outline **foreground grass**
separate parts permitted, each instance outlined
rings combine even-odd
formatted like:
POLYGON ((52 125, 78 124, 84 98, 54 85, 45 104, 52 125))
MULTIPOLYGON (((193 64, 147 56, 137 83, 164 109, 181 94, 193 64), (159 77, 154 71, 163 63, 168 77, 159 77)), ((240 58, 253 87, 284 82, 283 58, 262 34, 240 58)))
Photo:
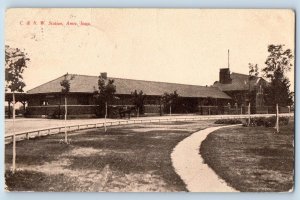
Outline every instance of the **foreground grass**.
POLYGON ((71 145, 59 144, 59 140, 63 138, 63 134, 55 135, 23 141, 17 143, 17 165, 19 169, 13 176, 9 171, 12 155, 12 149, 11 144, 6 145, 5 155, 6 169, 6 184, 9 191, 186 191, 185 185, 175 172, 172 166, 170 155, 177 143, 194 132, 211 126, 215 126, 212 121, 204 121, 200 122, 170 122, 122 126, 120 127, 110 127, 106 134, 102 129, 86 130, 70 134, 71 141, 71 145))
POLYGON ((201 154, 207 164, 222 178, 230 185, 236 189, 245 192, 279 192, 288 191, 292 188, 294 183, 293 179, 294 161, 294 149, 293 145, 294 139, 294 125, 293 121, 286 126, 281 127, 280 133, 274 133, 274 128, 258 127, 236 127, 220 129, 210 134, 202 144, 200 148, 201 154))

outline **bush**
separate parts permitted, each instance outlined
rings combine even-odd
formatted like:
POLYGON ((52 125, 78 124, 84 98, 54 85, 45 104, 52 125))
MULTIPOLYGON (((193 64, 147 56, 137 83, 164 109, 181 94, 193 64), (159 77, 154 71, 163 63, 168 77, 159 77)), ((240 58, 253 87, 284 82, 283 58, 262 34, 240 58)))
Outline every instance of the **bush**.
MULTIPOLYGON (((258 126, 273 127, 275 126, 276 122, 276 116, 271 116, 273 117, 255 117, 250 119, 250 126, 254 127, 258 126)), ((288 125, 289 121, 289 117, 280 117, 279 120, 279 125, 288 125)), ((245 121, 243 123, 244 126, 248 126, 248 119, 245 119, 245 121)))
POLYGON ((217 120, 213 123, 218 124, 242 124, 242 121, 239 119, 220 119, 218 120, 217 120))

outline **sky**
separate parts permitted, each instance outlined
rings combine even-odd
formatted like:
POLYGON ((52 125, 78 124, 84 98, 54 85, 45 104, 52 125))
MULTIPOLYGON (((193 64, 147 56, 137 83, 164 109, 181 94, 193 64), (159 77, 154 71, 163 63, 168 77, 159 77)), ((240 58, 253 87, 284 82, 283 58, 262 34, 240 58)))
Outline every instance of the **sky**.
MULTIPOLYGON (((98 76, 102 72, 107 72, 109 77, 124 78, 179 83, 195 85, 211 85, 219 79, 219 68, 228 67, 228 48, 230 52, 229 60, 231 72, 248 74, 248 63, 258 64, 260 69, 266 67, 264 63, 268 55, 267 48, 268 44, 283 44, 294 52, 295 15, 291 10, 249 10, 173 9, 54 9, 44 8, 46 9, 10 9, 6 10, 5 31, 5 44, 14 47, 23 49, 31 60, 28 64, 28 68, 24 71, 25 91, 61 76, 66 73, 98 76)), ((290 90, 294 91, 294 67, 288 75, 292 85, 290 90)))

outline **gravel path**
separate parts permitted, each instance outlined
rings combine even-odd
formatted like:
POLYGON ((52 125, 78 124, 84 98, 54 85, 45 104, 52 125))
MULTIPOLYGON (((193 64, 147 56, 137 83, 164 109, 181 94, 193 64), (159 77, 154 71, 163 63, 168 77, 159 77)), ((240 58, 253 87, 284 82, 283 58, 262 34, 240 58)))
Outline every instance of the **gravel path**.
POLYGON ((223 126, 221 127, 213 127, 209 128, 196 132, 190 136, 181 141, 177 145, 173 150, 171 156, 172 162, 176 172, 181 178, 187 186, 188 191, 193 192, 239 192, 227 185, 225 181, 219 178, 217 174, 206 164, 205 165, 203 159, 199 153, 199 149, 202 142, 207 136, 207 135, 216 130, 227 126, 223 126))

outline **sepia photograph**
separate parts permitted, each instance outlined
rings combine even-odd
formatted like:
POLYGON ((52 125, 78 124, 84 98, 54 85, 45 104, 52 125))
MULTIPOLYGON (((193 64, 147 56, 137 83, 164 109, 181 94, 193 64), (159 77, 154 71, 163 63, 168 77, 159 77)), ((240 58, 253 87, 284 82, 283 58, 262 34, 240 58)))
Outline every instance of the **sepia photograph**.
POLYGON ((5 120, 4 149, 5 158, 4 175, 6 192, 238 192, 293 192, 294 187, 295 137, 294 113, 295 109, 295 12, 289 9, 199 9, 93 8, 9 8, 5 14, 5 120))

